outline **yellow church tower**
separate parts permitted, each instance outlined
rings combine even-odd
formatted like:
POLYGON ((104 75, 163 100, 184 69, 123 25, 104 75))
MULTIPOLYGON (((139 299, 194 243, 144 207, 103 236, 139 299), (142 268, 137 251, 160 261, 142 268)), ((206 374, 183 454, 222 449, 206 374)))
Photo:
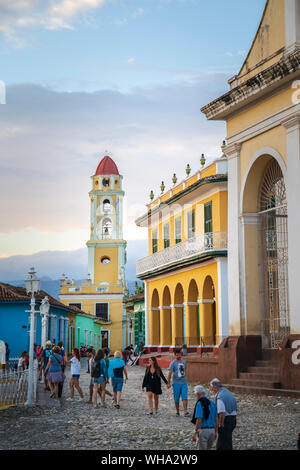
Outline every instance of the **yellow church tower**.
POLYGON ((67 304, 75 305, 88 314, 94 315, 96 321, 101 323, 101 347, 109 347, 112 353, 117 350, 121 350, 127 346, 127 333, 126 308, 123 297, 128 293, 125 277, 126 251, 126 242, 123 238, 123 202, 124 192, 122 188, 122 178, 114 161, 108 156, 104 156, 100 162, 92 178, 92 188, 89 193, 90 199, 90 238, 87 243, 88 251, 88 267, 89 273, 87 281, 80 286, 68 284, 66 280, 62 281, 60 296, 61 301, 67 304))

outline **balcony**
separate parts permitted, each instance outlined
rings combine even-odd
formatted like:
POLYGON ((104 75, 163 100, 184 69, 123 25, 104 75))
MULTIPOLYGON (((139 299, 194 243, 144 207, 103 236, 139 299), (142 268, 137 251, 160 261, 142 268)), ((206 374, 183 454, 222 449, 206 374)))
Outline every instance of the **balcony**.
POLYGON ((227 231, 222 232, 216 232, 206 233, 169 247, 137 261, 136 266, 136 273, 137 277, 143 277, 148 273, 154 273, 162 271, 172 267, 183 264, 190 261, 196 261, 200 258, 205 258, 219 254, 221 256, 227 256, 227 231))

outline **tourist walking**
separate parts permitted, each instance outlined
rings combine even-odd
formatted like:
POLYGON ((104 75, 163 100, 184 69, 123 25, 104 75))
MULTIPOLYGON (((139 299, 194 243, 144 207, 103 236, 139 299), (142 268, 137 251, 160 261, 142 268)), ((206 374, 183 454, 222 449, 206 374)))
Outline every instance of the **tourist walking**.
POLYGON ((91 376, 93 380, 93 398, 94 408, 98 408, 97 402, 97 398, 99 387, 100 385, 100 398, 101 396, 100 404, 103 408, 105 405, 105 389, 107 378, 107 374, 106 365, 104 359, 104 352, 100 349, 95 356, 92 363, 91 376))
MULTIPOLYGON (((66 364, 66 359, 67 361, 65 350, 62 341, 58 341, 57 346, 60 347, 61 351, 61 353, 60 353, 63 359, 62 368, 62 370, 64 378, 65 378, 65 373, 64 375, 66 364)), ((64 380, 61 382, 59 382, 58 387, 58 398, 61 398, 62 396, 64 381, 64 380)))
POLYGON ((153 400, 154 398, 155 410, 155 414, 158 414, 159 397, 162 393, 161 384, 161 378, 167 386, 168 382, 159 366, 155 357, 151 357, 149 361, 151 363, 147 367, 145 373, 142 386, 142 392, 146 388, 148 399, 149 412, 146 414, 153 415, 153 400))
POLYGON ((128 361, 130 358, 131 360, 132 350, 133 349, 132 345, 129 345, 129 346, 125 348, 122 352, 123 359, 125 363, 126 365, 128 361))
POLYGON ((48 364, 48 361, 50 357, 52 354, 52 345, 51 341, 48 341, 47 340, 45 350, 44 348, 41 355, 42 367, 44 375, 45 390, 50 390, 46 374, 45 375, 45 370, 48 364))
POLYGON ((187 409, 188 403, 188 386, 186 376, 186 362, 182 359, 181 354, 181 350, 176 348, 174 351, 175 359, 171 363, 168 369, 169 370, 168 377, 168 388, 172 387, 171 386, 171 378, 173 374, 173 395, 176 411, 176 416, 180 416, 179 408, 180 398, 181 397, 183 405, 184 411, 184 416, 189 416, 189 413, 187 409))
POLYGON ((237 404, 236 400, 232 392, 230 392, 227 388, 223 387, 221 381, 216 378, 210 382, 210 386, 214 394, 216 394, 216 403, 218 415, 218 431, 217 450, 232 450, 232 433, 236 426, 237 404))
POLYGON ((8 345, 9 344, 5 342, 5 368, 8 373, 9 371, 9 362, 10 350, 8 345))
POLYGON ((21 376, 21 374, 25 369, 25 360, 27 353, 26 351, 23 351, 20 356, 18 360, 17 373, 18 371, 18 380, 21 376))
POLYGON ((194 389, 194 391, 197 401, 195 405, 193 416, 191 422, 195 425, 194 432, 192 438, 196 445, 197 450, 211 450, 212 447, 217 437, 218 419, 217 408, 213 401, 207 398, 205 389, 201 385, 197 385, 194 389))
POLYGON ((45 369, 45 373, 47 376, 48 382, 51 392, 50 398, 55 397, 53 398, 58 398, 58 384, 64 381, 64 375, 62 369, 63 361, 63 357, 61 354, 61 350, 59 346, 54 346, 52 350, 52 354, 49 358, 48 363, 45 369))
MULTIPOLYGON (((92 367, 93 362, 95 355, 94 349, 88 348, 86 352, 88 358, 90 375, 91 375, 92 367)), ((91 404, 93 403, 93 392, 94 384, 92 376, 91 376, 90 380, 89 389, 89 400, 84 403, 91 404)), ((98 387, 98 393, 101 400, 101 391, 98 387)))
MULTIPOLYGON (((104 360, 106 365, 106 369, 107 373, 108 374, 108 373, 110 361, 108 355, 109 357, 108 349, 106 348, 103 349, 104 356, 104 360)), ((105 393, 105 394, 111 397, 113 397, 113 395, 108 389, 107 391, 107 386, 109 383, 108 375, 107 376, 106 382, 105 393)))
MULTIPOLYGON (((91 350, 94 358, 96 354, 96 352, 93 346, 91 344, 87 350, 86 351, 86 355, 88 350, 89 351, 91 350)), ((87 373, 91 373, 90 364, 90 360, 88 360, 88 368, 87 373)))
POLYGON ((67 360, 66 362, 71 364, 71 370, 70 391, 70 397, 66 400, 70 401, 74 399, 74 387, 75 387, 81 397, 77 400, 79 401, 83 401, 83 393, 81 388, 79 384, 80 372, 80 353, 78 348, 73 348, 72 351, 72 356, 71 360, 67 360))
POLYGON ((185 343, 182 347, 182 355, 183 357, 187 356, 188 353, 187 346, 185 343))
POLYGON ((120 403, 122 391, 124 380, 124 375, 126 380, 128 380, 128 376, 126 366, 124 360, 121 360, 122 354, 119 350, 114 353, 114 359, 110 360, 108 375, 110 379, 111 377, 114 396, 114 405, 118 410, 120 407, 120 403))

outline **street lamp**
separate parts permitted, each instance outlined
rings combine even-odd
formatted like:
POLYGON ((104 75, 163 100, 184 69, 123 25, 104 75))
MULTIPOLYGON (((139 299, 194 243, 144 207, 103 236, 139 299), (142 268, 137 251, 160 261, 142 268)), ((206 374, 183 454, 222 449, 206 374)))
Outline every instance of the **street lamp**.
POLYGON ((30 307, 30 311, 26 311, 30 313, 30 337, 29 360, 29 367, 28 388, 27 402, 24 404, 31 407, 34 403, 34 399, 33 380, 34 362, 33 364, 34 356, 34 345, 36 329, 36 322, 35 299, 34 294, 38 292, 40 280, 35 276, 37 275, 33 267, 29 269, 28 277, 25 281, 25 285, 27 294, 31 296, 30 307))
POLYGON ((42 328, 41 343, 43 348, 45 348, 47 339, 47 334, 48 318, 50 306, 49 300, 47 296, 45 296, 42 300, 40 307, 40 312, 42 323, 42 328))

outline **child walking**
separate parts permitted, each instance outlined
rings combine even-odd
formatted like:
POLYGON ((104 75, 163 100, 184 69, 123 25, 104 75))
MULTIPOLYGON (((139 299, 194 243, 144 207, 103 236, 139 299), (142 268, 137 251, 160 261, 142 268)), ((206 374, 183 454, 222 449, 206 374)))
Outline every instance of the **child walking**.
POLYGON ((66 362, 71 363, 71 370, 70 391, 70 397, 66 400, 70 401, 73 400, 74 396, 74 387, 76 388, 80 396, 79 400, 77 401, 83 401, 83 393, 81 388, 79 384, 80 372, 80 353, 78 348, 74 348, 73 350, 72 348, 72 355, 73 357, 69 360, 66 362))

